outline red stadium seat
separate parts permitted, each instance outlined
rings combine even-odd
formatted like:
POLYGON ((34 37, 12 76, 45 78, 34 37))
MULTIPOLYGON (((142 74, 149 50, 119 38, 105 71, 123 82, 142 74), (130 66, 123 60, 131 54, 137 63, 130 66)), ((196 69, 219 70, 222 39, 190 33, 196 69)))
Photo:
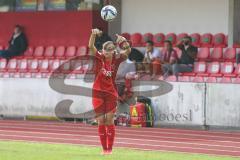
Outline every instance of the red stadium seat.
POLYGON ((130 39, 132 43, 132 46, 135 47, 141 47, 142 45, 142 35, 139 33, 136 33, 132 34, 130 39))
POLYGON ((123 33, 120 35, 124 37, 128 40, 130 40, 131 35, 130 34, 125 32, 126 33, 123 33))
POLYGON ((82 60, 74 60, 71 64, 71 65, 73 72, 71 72, 75 74, 79 74, 83 73, 82 62, 82 60))
POLYGON ((0 50, 3 50, 4 48, 1 44, 0 46, 0 50))
POLYGON ((236 74, 232 72, 234 72, 234 66, 232 62, 226 62, 222 64, 221 67, 221 73, 222 73, 224 77, 236 77, 236 74))
POLYGON ((55 51, 55 57, 58 58, 63 59, 65 54, 65 47, 63 46, 58 46, 55 51))
POLYGON ((78 48, 76 54, 76 56, 81 56, 89 54, 88 53, 87 54, 88 50, 86 46, 81 46, 79 47, 78 48))
POLYGON ((217 83, 217 78, 215 77, 208 77, 206 81, 204 82, 209 83, 217 83))
POLYGON ((203 76, 207 76, 210 75, 206 72, 207 70, 207 64, 204 62, 195 62, 194 65, 194 73, 196 73, 196 75, 201 77, 203 76))
MULTIPOLYGON (((52 72, 59 68, 61 64, 60 60, 59 59, 55 59, 51 61, 49 65, 49 69, 51 73, 52 72)), ((60 70, 61 69, 57 70, 60 71, 60 70)))
POLYGON ((217 77, 221 77, 222 75, 220 72, 220 67, 221 69, 220 64, 219 62, 213 62, 209 64, 208 63, 208 67, 207 72, 208 72, 210 76, 217 77))
POLYGON ((210 54, 210 60, 213 61, 221 61, 223 56, 223 49, 221 48, 213 48, 213 49, 210 54))
POLYGON ((200 47, 200 41, 201 37, 200 34, 196 33, 191 34, 190 36, 192 39, 192 45, 197 46, 195 47, 200 47))
POLYGON ((223 57, 224 61, 228 61, 235 62, 236 58, 235 60, 236 56, 236 48, 228 48, 224 50, 223 57))
POLYGON ((71 65, 71 61, 68 61, 60 63, 62 64, 61 69, 62 73, 69 73, 70 72, 72 68, 71 65))
POLYGON ((49 71, 49 60, 47 59, 42 60, 39 64, 39 68, 38 66, 40 72, 44 73, 48 73, 49 71))
POLYGON ((178 81, 181 82, 190 82, 191 78, 190 80, 190 76, 179 76, 178 81))
POLYGON ((33 54, 34 58, 43 58, 44 52, 44 47, 42 46, 37 46, 35 49, 33 54))
POLYGON ((189 35, 186 33, 181 33, 177 35, 177 43, 183 40, 184 36, 185 37, 189 35))
POLYGON ((23 73, 29 72, 28 71, 28 63, 27 59, 21 59, 20 61, 19 59, 18 68, 18 72, 23 73))
POLYGON ((169 33, 165 36, 165 40, 167 40, 171 41, 173 46, 175 46, 177 41, 177 37, 175 33, 169 33))
POLYGON ((219 34, 215 34, 213 37, 213 46, 215 47, 219 47, 223 48, 227 46, 226 43, 226 36, 222 33, 217 33, 219 34))
POLYGON ((39 64, 38 59, 31 59, 33 60, 28 60, 28 70, 30 73, 34 73, 38 72, 38 68, 39 64))
POLYGON ((7 68, 7 60, 5 59, 0 59, 0 72, 5 72, 7 68))
POLYGON ((192 81, 192 82, 199 83, 203 83, 204 81, 204 77, 194 77, 192 81))
POLYGON ((219 82, 220 83, 232 83, 232 79, 229 77, 224 77, 220 79, 219 82))
POLYGON ((169 75, 166 79, 166 81, 174 82, 178 81, 177 80, 176 76, 172 75, 170 77, 169 75))
POLYGON ((212 37, 213 37, 211 33, 206 33, 202 35, 201 38, 201 42, 200 40, 201 46, 202 47, 212 47, 213 46, 212 43, 212 37))
POLYGON ((240 84, 240 77, 236 77, 238 78, 232 78, 232 83, 236 84, 240 84))
POLYGON ((205 59, 209 58, 210 53, 210 49, 208 48, 200 48, 197 55, 197 59, 200 60, 207 60, 205 59))
POLYGON ((67 57, 74 57, 76 53, 76 47, 74 46, 71 46, 67 47, 67 49, 65 55, 67 57))
POLYGON ((26 58, 33 58, 33 54, 34 50, 33 47, 29 46, 31 47, 27 47, 29 48, 25 51, 24 56, 26 58))
POLYGON ((10 78, 10 73, 6 72, 4 72, 0 74, 1 77, 4 78, 10 78))
POLYGON ((142 37, 142 44, 144 44, 148 41, 151 40, 149 41, 153 41, 153 34, 151 33, 145 33, 142 37))
POLYGON ((10 59, 10 60, 7 65, 7 71, 10 72, 17 72, 18 63, 17 59, 10 59))
POLYGON ((158 33, 154 35, 153 39, 154 45, 158 47, 162 47, 164 45, 165 35, 162 33, 158 33))
POLYGON ((45 58, 53 58, 54 57, 54 53, 55 49, 54 46, 49 46, 47 47, 46 47, 44 55, 45 58))

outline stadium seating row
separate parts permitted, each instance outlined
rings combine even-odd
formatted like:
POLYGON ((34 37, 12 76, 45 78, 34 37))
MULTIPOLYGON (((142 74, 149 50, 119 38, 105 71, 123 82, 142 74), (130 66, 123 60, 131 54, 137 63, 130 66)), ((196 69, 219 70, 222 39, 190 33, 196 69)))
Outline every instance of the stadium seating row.
MULTIPOLYGON (((86 55, 87 53, 87 47, 85 46, 76 47, 74 46, 67 46, 69 47, 60 46, 56 47, 52 46, 43 47, 45 46, 39 46, 35 47, 29 47, 23 56, 18 56, 14 58, 21 59, 27 58, 29 59, 33 58, 42 59, 46 58, 47 59, 61 59, 70 58, 75 56, 86 55)), ((197 57, 197 61, 220 61, 218 62, 229 61, 234 62, 236 57, 236 53, 240 54, 240 48, 224 48, 218 47, 214 48, 202 47, 204 48, 199 48, 197 57)), ((179 49, 175 48, 177 51, 179 57, 181 56, 181 52, 179 49)), ((0 45, 0 50, 3 49, 2 45, 1 47, 0 45)))
POLYGON ((36 77, 36 76, 44 78, 48 78, 53 72, 57 74, 71 74, 69 75, 76 74, 82 74, 88 71, 89 73, 93 72, 93 67, 90 68, 88 59, 82 60, 74 60, 70 61, 66 59, 12 59, 7 63, 6 59, 1 59, 0 62, 0 77, 6 78, 11 77, 17 78, 20 77, 36 77))
POLYGON ((228 62, 235 62, 236 60, 236 54, 240 54, 240 49, 232 48, 210 48, 212 49, 208 48, 204 47, 206 48, 199 48, 197 56, 197 61, 211 61, 228 62))
POLYGON ((156 46, 163 46, 164 42, 164 40, 169 40, 173 43, 174 47, 180 40, 186 36, 188 36, 192 37, 193 45, 197 46, 198 47, 219 47, 223 48, 227 47, 227 41, 228 37, 225 34, 221 33, 220 33, 213 35, 211 33, 207 33, 200 35, 199 33, 195 33, 191 34, 183 33, 177 35, 174 33, 165 34, 161 33, 154 34, 150 33, 140 34, 142 33, 135 33, 131 34, 127 33, 122 33, 123 36, 129 40, 131 40, 133 46, 136 47, 140 47, 144 46, 146 41, 151 40, 155 43, 156 46))
POLYGON ((226 62, 222 63, 218 62, 213 62, 209 63, 203 62, 195 62, 194 65, 194 71, 190 73, 182 73, 183 76, 189 76, 206 77, 235 77, 240 76, 240 64, 238 64, 238 65, 231 62, 226 62))
MULTIPOLYGON (((225 83, 240 84, 240 77, 233 77, 235 78, 231 77, 202 77, 194 76, 196 77, 190 76, 180 76, 178 80, 178 82, 186 82, 203 83, 225 83)), ((177 80, 178 79, 174 76, 170 76, 165 80, 171 82, 176 82, 177 80)), ((163 77, 160 77, 159 80, 163 80, 163 77)))
MULTIPOLYGON (((93 72, 94 68, 93 65, 89 66, 90 62, 88 59, 82 60, 75 60, 69 61, 66 59, 12 59, 8 62, 4 59, 0 59, 0 77, 6 77, 4 78, 11 77, 36 77, 36 75, 43 77, 48 77, 57 69, 59 70, 55 73, 68 74, 71 72, 71 76, 77 75, 81 75, 87 71, 93 72)), ((180 76, 182 77, 178 80, 183 81, 181 80, 191 81, 190 78, 194 76, 194 81, 201 81, 207 78, 209 81, 209 78, 217 81, 218 77, 224 80, 234 78, 240 78, 240 64, 236 64, 231 62, 213 62, 209 63, 205 62, 195 62, 194 67, 194 71, 190 73, 182 73, 180 76)), ((167 80, 172 81, 174 80, 174 76, 170 76, 167 80)))
MULTIPOLYGON (((50 59, 54 59, 56 58, 61 59, 68 58, 76 56, 85 55, 87 54, 87 47, 85 46, 75 47, 77 46, 67 46, 69 47, 61 46, 56 47, 52 46, 46 46, 48 47, 40 46, 36 46, 35 48, 30 46, 24 54, 23 56, 18 56, 14 58, 20 59, 25 58, 36 58, 41 59, 45 58, 50 59)), ((0 46, 0 50, 4 48, 3 46, 0 46)))

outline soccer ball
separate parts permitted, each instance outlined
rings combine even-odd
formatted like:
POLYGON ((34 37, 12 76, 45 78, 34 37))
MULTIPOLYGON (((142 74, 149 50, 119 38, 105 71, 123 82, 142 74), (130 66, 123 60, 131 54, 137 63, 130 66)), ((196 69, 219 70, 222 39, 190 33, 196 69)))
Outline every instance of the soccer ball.
POLYGON ((116 8, 111 5, 106 5, 108 6, 104 6, 101 11, 101 16, 103 20, 107 21, 111 21, 116 18, 117 14, 117 12, 116 8))

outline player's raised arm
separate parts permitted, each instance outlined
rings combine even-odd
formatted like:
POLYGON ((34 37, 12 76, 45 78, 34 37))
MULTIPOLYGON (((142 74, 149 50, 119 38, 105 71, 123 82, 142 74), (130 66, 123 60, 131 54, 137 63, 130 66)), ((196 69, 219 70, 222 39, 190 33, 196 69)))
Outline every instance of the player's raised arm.
POLYGON ((120 54, 125 56, 125 58, 127 58, 131 51, 131 48, 129 43, 126 39, 125 37, 124 39, 124 37, 117 34, 116 33, 117 39, 116 41, 120 48, 121 49, 120 54))
POLYGON ((97 35, 100 31, 99 29, 92 29, 92 32, 89 39, 89 45, 88 43, 89 50, 91 55, 95 55, 97 51, 97 50, 94 44, 95 44, 95 40, 97 35))

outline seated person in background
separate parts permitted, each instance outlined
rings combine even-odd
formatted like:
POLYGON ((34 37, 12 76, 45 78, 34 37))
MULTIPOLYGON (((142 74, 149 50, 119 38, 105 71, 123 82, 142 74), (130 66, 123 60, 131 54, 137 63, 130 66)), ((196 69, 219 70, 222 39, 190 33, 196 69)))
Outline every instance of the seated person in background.
POLYGON ((103 32, 104 31, 100 28, 97 28, 101 31, 97 34, 95 42, 95 47, 96 45, 97 50, 102 50, 102 47, 104 43, 108 41, 112 41, 112 39, 107 33, 103 32))
POLYGON ((161 66, 161 56, 160 51, 156 48, 154 48, 154 43, 151 41, 147 41, 146 44, 146 49, 143 62, 144 62, 145 71, 152 74, 152 78, 153 78, 160 72, 161 66))
POLYGON ((136 73, 136 67, 132 59, 128 59, 124 61, 120 64, 116 77, 116 84, 120 102, 123 102, 130 98, 132 95, 133 94, 131 90, 131 80, 136 79, 138 79, 138 75, 136 73))
POLYGON ((178 63, 174 64, 173 67, 173 73, 177 78, 178 81, 178 74, 182 72, 192 72, 193 70, 193 65, 198 52, 198 48, 194 46, 191 44, 192 40, 191 37, 187 36, 183 38, 183 39, 177 46, 182 52, 181 56, 178 61, 178 63))
POLYGON ((176 50, 173 49, 171 41, 167 40, 165 40, 164 43, 164 47, 162 51, 161 52, 162 56, 161 60, 162 58, 162 70, 164 78, 165 79, 167 78, 170 73, 172 73, 172 68, 174 63, 175 64, 178 60, 178 56, 176 50))
POLYGON ((27 40, 25 34, 23 33, 23 29, 20 25, 16 25, 14 29, 14 32, 10 40, 9 41, 9 45, 8 49, 4 50, 0 50, 0 57, 6 58, 8 60, 13 57, 15 56, 19 56, 23 54, 26 50, 28 46, 27 40))
POLYGON ((142 64, 144 57, 143 53, 137 49, 136 48, 132 48, 131 51, 131 53, 129 55, 129 59, 135 63, 137 72, 142 71, 144 68, 143 64, 142 64))

